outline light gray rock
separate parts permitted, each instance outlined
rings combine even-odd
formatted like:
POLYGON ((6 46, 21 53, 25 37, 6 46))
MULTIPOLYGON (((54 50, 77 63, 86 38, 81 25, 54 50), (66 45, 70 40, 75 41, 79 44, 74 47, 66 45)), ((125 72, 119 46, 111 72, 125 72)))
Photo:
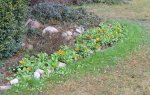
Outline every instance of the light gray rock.
POLYGON ((68 36, 72 36, 74 34, 70 31, 66 31, 66 32, 68 36))
POLYGON ((63 32, 62 35, 62 37, 67 37, 69 35, 65 32, 63 32))
POLYGON ((84 33, 85 30, 83 26, 79 26, 81 27, 77 27, 75 31, 76 32, 80 34, 84 33))
POLYGON ((66 67, 66 64, 61 62, 59 62, 58 68, 62 68, 66 67))
POLYGON ((10 81, 11 86, 12 85, 20 83, 18 82, 20 81, 16 78, 10 81))
POLYGON ((38 69, 34 72, 37 72, 42 75, 44 74, 44 70, 40 69, 38 69))
POLYGON ((43 30, 42 34, 49 33, 55 33, 59 32, 55 27, 49 26, 47 27, 43 30))
POLYGON ((11 88, 10 84, 9 86, 0 86, 0 91, 4 91, 7 90, 11 88))
POLYGON ((28 20, 25 25, 26 27, 27 25, 31 27, 29 28, 36 29, 40 29, 42 26, 43 25, 39 22, 35 20, 29 19, 28 20))
POLYGON ((39 72, 34 72, 34 78, 38 80, 39 80, 41 76, 39 72))
POLYGON ((28 47, 29 50, 33 50, 33 45, 29 44, 28 47))

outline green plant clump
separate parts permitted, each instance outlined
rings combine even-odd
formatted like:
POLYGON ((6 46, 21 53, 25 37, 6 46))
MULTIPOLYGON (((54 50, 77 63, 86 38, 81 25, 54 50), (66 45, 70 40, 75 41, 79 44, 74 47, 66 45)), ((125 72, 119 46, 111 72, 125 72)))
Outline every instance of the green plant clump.
POLYGON ((31 17, 31 18, 36 19, 37 19, 43 23, 45 23, 43 24, 49 23, 50 20, 56 20, 62 22, 70 22, 68 23, 72 22, 80 25, 88 26, 93 25, 98 25, 100 21, 100 18, 92 13, 90 13, 81 8, 77 9, 74 9, 70 7, 64 6, 66 5, 51 3, 40 3, 32 7, 30 11, 31 17))
POLYGON ((26 14, 27 9, 26 11, 27 6, 26 1, 27 0, 0 0, 0 59, 3 58, 8 57, 15 53, 16 52, 20 49, 21 45, 22 38, 25 31, 24 23, 27 12, 26 14))

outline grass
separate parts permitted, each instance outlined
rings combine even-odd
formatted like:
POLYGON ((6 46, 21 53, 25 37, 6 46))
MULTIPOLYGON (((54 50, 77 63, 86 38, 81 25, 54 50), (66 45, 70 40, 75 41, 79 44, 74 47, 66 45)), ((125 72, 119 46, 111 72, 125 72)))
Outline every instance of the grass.
POLYGON ((132 19, 136 20, 134 19, 143 20, 149 20, 150 22, 150 9, 149 11, 150 7, 150 0, 131 0, 129 3, 129 4, 112 5, 110 6, 111 5, 99 4, 91 4, 80 6, 81 7, 82 7, 88 10, 88 11, 96 13, 98 15, 103 18, 113 18, 132 19))
POLYGON ((139 50, 142 49, 143 45, 146 44, 146 40, 148 37, 144 31, 146 30, 138 24, 134 23, 135 22, 123 21, 118 21, 120 22, 127 26, 129 33, 128 37, 122 42, 120 42, 113 47, 107 49, 96 53, 85 59, 81 61, 77 64, 73 64, 67 67, 68 68, 64 68, 61 70, 59 70, 53 74, 49 77, 44 79, 41 81, 29 80, 31 81, 26 80, 30 83, 28 84, 26 84, 26 82, 21 83, 20 85, 12 88, 12 89, 5 93, 2 94, 5 95, 35 95, 40 92, 37 91, 41 90, 45 92, 51 93, 49 88, 48 90, 48 84, 54 85, 62 83, 69 79, 77 79, 87 74, 95 74, 102 73, 107 66, 114 66, 120 60, 122 60, 129 57, 127 56, 134 52, 139 50), (15 91, 18 90, 17 92, 15 91), (45 86, 46 84, 47 86, 45 86))

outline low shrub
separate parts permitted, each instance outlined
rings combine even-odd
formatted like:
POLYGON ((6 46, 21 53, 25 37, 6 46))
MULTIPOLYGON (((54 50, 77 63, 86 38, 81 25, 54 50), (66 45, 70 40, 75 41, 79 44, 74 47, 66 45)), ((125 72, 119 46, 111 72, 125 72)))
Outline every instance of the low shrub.
POLYGON ((26 8, 27 7, 26 4, 26 0, 0 0, 0 59, 6 57, 10 56, 16 52, 17 52, 18 48, 19 50, 21 46, 21 42, 25 31, 24 23, 25 19, 27 13, 25 12, 27 11, 26 8))
POLYGON ((40 3, 36 5, 31 8, 31 18, 36 19, 37 19, 43 23, 47 23, 51 20, 57 20, 63 22, 61 21, 69 22, 73 22, 77 24, 80 24, 88 26, 89 25, 93 25, 93 24, 95 25, 99 23, 100 22, 100 18, 97 16, 91 13, 86 12, 85 10, 81 8, 79 9, 74 9, 61 4, 47 3, 40 3))

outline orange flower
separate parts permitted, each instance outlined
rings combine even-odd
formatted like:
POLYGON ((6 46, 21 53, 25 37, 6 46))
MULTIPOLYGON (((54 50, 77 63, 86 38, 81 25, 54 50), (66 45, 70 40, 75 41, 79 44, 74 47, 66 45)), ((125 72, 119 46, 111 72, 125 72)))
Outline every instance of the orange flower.
POLYGON ((63 55, 66 53, 62 50, 60 50, 59 49, 58 54, 63 55))
POLYGON ((22 65, 24 64, 24 61, 22 60, 18 62, 22 65))
POLYGON ((30 71, 31 71, 31 67, 27 67, 27 70, 30 71))
POLYGON ((78 52, 79 50, 79 48, 75 48, 75 51, 78 52))

